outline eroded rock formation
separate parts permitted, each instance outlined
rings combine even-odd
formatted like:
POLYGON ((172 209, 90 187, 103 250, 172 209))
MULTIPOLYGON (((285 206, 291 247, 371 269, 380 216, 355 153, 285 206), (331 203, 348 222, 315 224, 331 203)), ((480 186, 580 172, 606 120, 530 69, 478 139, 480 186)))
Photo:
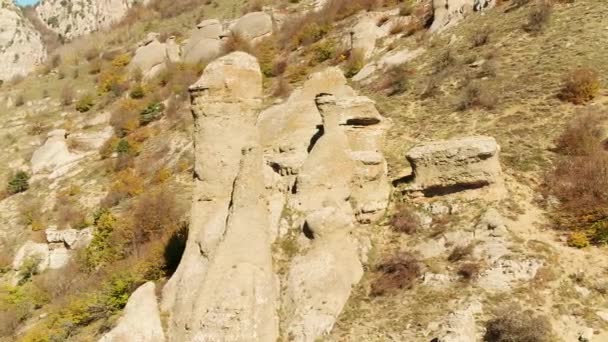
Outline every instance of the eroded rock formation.
POLYGON ((313 341, 330 330, 349 297, 352 288, 362 277, 361 243, 354 232, 377 220, 386 208, 390 191, 387 179, 387 166, 380 149, 387 124, 370 99, 356 96, 339 70, 331 68, 314 75, 284 103, 276 105, 260 113, 261 73, 255 58, 241 52, 236 52, 212 62, 191 90, 195 121, 196 173, 190 237, 180 266, 163 291, 162 309, 169 313, 169 341, 205 341, 210 340, 243 341, 276 341, 280 333, 297 341, 313 341), (299 238, 303 252, 287 261, 285 273, 277 274, 273 244, 274 240, 284 238, 287 233, 299 238))
MULTIPOLYGON (((223 285, 218 283, 222 264, 226 254, 226 248, 222 244, 238 239, 228 227, 234 219, 228 217, 234 209, 233 205, 239 205, 235 200, 234 183, 239 171, 244 148, 257 145, 258 136, 255 125, 262 89, 262 76, 257 62, 254 57, 241 52, 235 52, 209 64, 199 82, 191 87, 193 112, 195 120, 195 185, 188 244, 178 269, 165 288, 163 294, 163 309, 171 311, 169 334, 171 340, 184 341, 221 329, 220 324, 208 311, 213 303, 205 302, 208 289, 223 285), (211 279, 216 279, 215 285, 211 279)), ((247 294, 255 296, 255 274, 256 266, 247 266, 251 282, 243 283, 247 294)), ((229 315, 230 308, 224 307, 224 312, 233 318, 222 324, 238 324, 238 319, 246 320, 252 317, 239 316, 239 309, 234 307, 229 315)), ((242 253, 258 253, 259 249, 270 248, 268 241, 259 246, 245 244, 242 253)), ((239 302, 250 307, 249 316, 255 308, 255 299, 240 297, 239 302)), ((230 330, 236 334, 247 329, 243 326, 230 326, 230 330)))

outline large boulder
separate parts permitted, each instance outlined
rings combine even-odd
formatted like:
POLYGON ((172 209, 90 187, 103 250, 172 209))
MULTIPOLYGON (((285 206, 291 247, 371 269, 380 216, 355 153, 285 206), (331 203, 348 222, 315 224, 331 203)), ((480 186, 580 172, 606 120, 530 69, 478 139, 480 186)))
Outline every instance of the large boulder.
POLYGON ((64 174, 78 161, 83 157, 82 155, 74 154, 69 151, 66 138, 67 136, 66 131, 58 129, 50 132, 44 145, 37 149, 32 155, 31 162, 32 172, 35 174, 44 173, 48 173, 50 178, 58 177, 64 174))
POLYGON ((0 0, 0 80, 7 81, 16 76, 25 75, 34 70, 36 66, 42 62, 46 56, 46 52, 39 34, 32 25, 23 15, 20 9, 14 4, 12 0, 0 0))
POLYGON ((250 12, 238 19, 231 28, 232 33, 238 35, 247 40, 251 41, 271 34, 273 29, 273 22, 271 16, 264 12, 250 12))
POLYGON ((150 79, 158 74, 167 67, 167 63, 174 63, 180 61, 180 47, 175 42, 175 38, 169 38, 165 43, 161 43, 158 39, 153 39, 142 44, 136 51, 129 65, 129 70, 140 70, 143 74, 145 79, 150 79))
POLYGON ((155 285, 152 281, 140 286, 136 291, 132 293, 116 326, 109 332, 102 337, 98 342, 165 342, 165 337, 162 326, 155 290, 155 285))
POLYGON ((428 196, 478 188, 501 183, 501 167, 499 161, 499 155, 500 147, 493 137, 475 136, 459 139, 435 141, 418 145, 411 149, 406 156, 412 167, 413 173, 413 181, 408 189, 415 191, 421 191, 428 196))
POLYGON ((189 38, 182 47, 182 53, 183 61, 187 63, 207 63, 222 55, 223 51, 223 45, 222 38, 227 35, 224 30, 222 25, 219 20, 211 19, 210 20, 206 20, 197 25, 197 29, 192 32, 189 38))

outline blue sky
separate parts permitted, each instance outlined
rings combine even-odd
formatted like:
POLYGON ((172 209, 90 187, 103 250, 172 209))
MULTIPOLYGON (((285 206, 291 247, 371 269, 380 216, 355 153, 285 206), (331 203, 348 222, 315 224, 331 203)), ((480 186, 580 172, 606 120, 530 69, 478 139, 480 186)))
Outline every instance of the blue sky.
POLYGON ((14 0, 17 5, 23 6, 32 5, 38 2, 38 0, 14 0))

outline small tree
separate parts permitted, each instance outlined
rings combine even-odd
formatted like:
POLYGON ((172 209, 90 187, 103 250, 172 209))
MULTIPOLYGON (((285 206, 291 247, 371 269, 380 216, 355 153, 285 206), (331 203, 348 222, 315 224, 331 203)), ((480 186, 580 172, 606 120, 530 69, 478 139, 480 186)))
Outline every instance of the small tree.
POLYGON ((9 194, 15 194, 27 191, 29 188, 29 181, 30 175, 23 171, 18 171, 12 178, 8 183, 7 190, 9 194))

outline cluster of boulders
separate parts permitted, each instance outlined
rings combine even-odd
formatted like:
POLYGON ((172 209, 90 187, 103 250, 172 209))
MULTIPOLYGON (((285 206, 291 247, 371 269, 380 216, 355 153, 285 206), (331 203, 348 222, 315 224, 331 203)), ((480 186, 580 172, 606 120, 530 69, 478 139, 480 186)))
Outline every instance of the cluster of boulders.
POLYGON ((59 230, 55 227, 49 227, 45 232, 46 242, 41 243, 37 243, 33 241, 28 241, 18 249, 12 264, 13 270, 18 271, 28 262, 34 261, 37 265, 37 269, 41 272, 47 269, 60 269, 67 265, 74 251, 86 247, 92 241, 94 229, 91 227, 80 230, 72 229, 59 230))
POLYGON ((177 43, 174 37, 169 37, 166 41, 160 42, 158 33, 150 33, 139 45, 129 66, 131 70, 139 69, 146 78, 154 77, 167 68, 168 64, 182 61, 191 64, 200 63, 207 64, 225 53, 226 45, 230 37, 237 36, 248 44, 255 44, 262 38, 272 34, 275 23, 272 16, 264 11, 248 13, 236 20, 222 22, 216 19, 207 19, 198 24, 196 29, 191 32, 189 38, 180 44, 177 43))

